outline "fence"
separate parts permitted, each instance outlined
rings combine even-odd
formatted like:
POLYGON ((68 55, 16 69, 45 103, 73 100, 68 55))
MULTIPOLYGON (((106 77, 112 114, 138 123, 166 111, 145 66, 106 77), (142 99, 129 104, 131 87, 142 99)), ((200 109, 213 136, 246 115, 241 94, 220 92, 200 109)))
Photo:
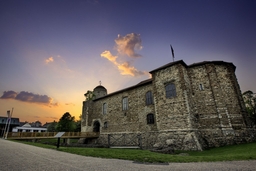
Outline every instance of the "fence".
MULTIPOLYGON (((9 132, 7 136, 7 139, 36 139, 51 138, 55 138, 57 137, 53 137, 59 132, 9 132)), ((94 138, 99 137, 99 133, 93 132, 65 132, 62 136, 62 138, 94 138)))

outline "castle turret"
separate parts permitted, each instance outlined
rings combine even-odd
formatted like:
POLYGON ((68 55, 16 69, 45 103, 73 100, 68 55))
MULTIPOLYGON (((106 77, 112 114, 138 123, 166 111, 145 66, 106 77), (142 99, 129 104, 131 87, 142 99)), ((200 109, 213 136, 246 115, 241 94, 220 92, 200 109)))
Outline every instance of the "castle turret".
POLYGON ((94 97, 94 99, 96 99, 104 96, 107 95, 107 90, 104 86, 100 85, 96 87, 95 87, 93 91, 94 97))

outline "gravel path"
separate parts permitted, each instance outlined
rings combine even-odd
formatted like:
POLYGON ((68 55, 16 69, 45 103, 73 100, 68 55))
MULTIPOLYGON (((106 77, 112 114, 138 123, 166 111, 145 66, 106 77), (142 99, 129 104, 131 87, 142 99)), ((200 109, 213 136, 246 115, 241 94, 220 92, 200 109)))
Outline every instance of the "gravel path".
POLYGON ((196 171, 206 171, 210 170, 223 171, 233 171, 237 170, 251 171, 256 170, 256 160, 246 161, 220 162, 212 162, 190 163, 180 163, 158 164, 146 164, 136 163, 132 161, 121 160, 113 159, 107 159, 88 157, 81 156, 58 151, 53 149, 46 149, 32 146, 20 143, 13 142, 2 139, 0 139, 0 170, 3 171, 67 171, 177 171, 187 170, 196 171))

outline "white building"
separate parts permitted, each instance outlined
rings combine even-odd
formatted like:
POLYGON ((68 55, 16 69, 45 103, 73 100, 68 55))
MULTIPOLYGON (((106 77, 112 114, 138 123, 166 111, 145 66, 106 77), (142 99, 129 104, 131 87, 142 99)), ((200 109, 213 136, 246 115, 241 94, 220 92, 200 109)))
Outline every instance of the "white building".
POLYGON ((41 127, 30 127, 32 126, 28 123, 27 123, 22 126, 18 126, 13 128, 12 131, 13 132, 47 132, 47 128, 41 127))

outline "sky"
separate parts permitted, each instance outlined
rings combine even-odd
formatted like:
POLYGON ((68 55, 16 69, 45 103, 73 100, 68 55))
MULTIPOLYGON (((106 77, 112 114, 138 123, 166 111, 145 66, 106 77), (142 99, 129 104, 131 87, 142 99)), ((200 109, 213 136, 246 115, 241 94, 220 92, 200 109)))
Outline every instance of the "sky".
POLYGON ((188 65, 198 62, 219 60, 233 63, 236 67, 236 75, 242 92, 249 90, 256 92, 256 0, 71 0, 0 0, 0 116, 6 116, 7 110, 12 110, 12 117, 19 118, 22 122, 26 121, 31 122, 39 121, 43 124, 47 122, 58 121, 64 113, 68 112, 78 120, 82 112, 82 103, 85 99, 84 95, 88 90, 92 90, 100 84, 106 88, 109 93, 123 89, 138 83, 150 77, 148 72, 173 61, 170 45, 174 48, 175 60, 182 60, 188 65))

